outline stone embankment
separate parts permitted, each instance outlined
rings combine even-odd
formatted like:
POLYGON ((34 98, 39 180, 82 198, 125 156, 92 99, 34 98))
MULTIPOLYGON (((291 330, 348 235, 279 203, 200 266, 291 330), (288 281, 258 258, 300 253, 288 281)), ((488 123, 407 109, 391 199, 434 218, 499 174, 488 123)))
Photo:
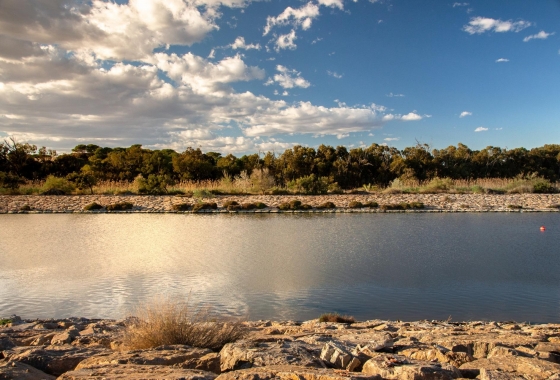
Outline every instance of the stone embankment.
MULTIPOLYGON (((235 201, 241 204, 261 202, 269 206, 264 209, 246 211, 242 210, 232 212, 252 212, 261 213, 282 212, 277 208, 280 204, 294 200, 299 200, 314 207, 310 210, 282 211, 286 212, 385 212, 379 208, 349 209, 349 205, 351 201, 368 202, 376 202, 381 205, 416 202, 422 202, 426 207, 421 210, 405 210, 409 212, 544 212, 560 211, 560 194, 509 194, 505 195, 473 194, 372 194, 321 195, 315 196, 295 196, 253 195, 239 196, 223 195, 208 199, 196 199, 178 196, 140 196, 132 195, 122 196, 100 195, 58 196, 0 196, 0 213, 82 213, 86 205, 95 202, 104 206, 121 202, 128 202, 134 205, 132 210, 122 212, 149 213, 182 213, 190 211, 174 211, 173 206, 184 203, 193 205, 199 202, 216 202, 219 208, 215 210, 200 210, 204 212, 229 212, 221 206, 228 201, 235 201), (337 208, 325 210, 314 208, 326 202, 333 202, 337 208)), ((96 212, 108 212, 104 209, 96 212)))
POLYGON ((304 322, 281 322, 261 321, 244 323, 247 333, 244 339, 226 345, 218 352, 181 345, 165 346, 144 350, 128 350, 122 340, 127 321, 93 320, 81 318, 25 321, 15 318, 13 325, 0 327, 0 379, 21 379, 28 380, 51 379, 67 380, 108 379, 265 380, 273 379, 290 380, 370 380, 393 379, 417 380, 478 379, 503 379, 560 380, 560 324, 543 324, 535 325, 519 323, 427 321, 409 322, 374 320, 352 324, 334 323, 320 323, 316 320, 304 322))

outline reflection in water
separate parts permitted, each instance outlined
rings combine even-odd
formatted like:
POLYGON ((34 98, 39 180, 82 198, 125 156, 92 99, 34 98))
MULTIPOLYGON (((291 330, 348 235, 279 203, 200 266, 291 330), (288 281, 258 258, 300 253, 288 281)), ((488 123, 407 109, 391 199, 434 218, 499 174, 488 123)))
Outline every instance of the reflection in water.
POLYGON ((251 318, 308 319, 328 310, 351 314, 360 319, 378 318, 399 319, 445 319, 450 315, 454 320, 483 319, 538 321, 557 321, 560 314, 560 258, 558 254, 560 231, 558 214, 411 214, 169 215, 130 214, 120 215, 0 215, 0 316, 16 313, 25 317, 60 317, 75 316, 119 318, 127 314, 138 302, 160 295, 189 298, 193 304, 209 304, 217 309, 251 318), (545 234, 537 229, 542 223, 548 226, 545 234))

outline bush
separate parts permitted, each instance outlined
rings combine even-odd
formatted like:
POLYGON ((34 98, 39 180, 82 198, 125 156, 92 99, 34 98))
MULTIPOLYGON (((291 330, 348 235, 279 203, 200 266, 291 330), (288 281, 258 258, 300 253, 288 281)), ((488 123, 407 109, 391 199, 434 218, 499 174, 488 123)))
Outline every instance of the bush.
POLYGON ((403 202, 399 204, 388 204, 382 205, 379 207, 383 210, 398 210, 417 209, 421 209, 425 208, 424 204, 421 202, 413 202, 409 203, 403 202))
POLYGON ((75 189, 75 186, 65 178, 61 178, 50 175, 47 178, 42 188, 42 195, 64 195, 72 193, 75 189))
POLYGON ((10 319, 0 319, 0 326, 2 326, 12 323, 12 320, 10 319))
POLYGON ((290 204, 286 202, 282 203, 277 207, 281 210, 290 210, 290 204))
POLYGON ((18 189, 21 185, 25 183, 24 179, 16 175, 9 173, 0 172, 0 187, 3 187, 9 189, 13 191, 18 189))
POLYGON ((217 209, 217 204, 215 203, 198 203, 194 205, 192 209, 193 212, 198 212, 201 210, 213 209, 217 209))
POLYGON ((259 209, 263 209, 268 207, 265 203, 261 202, 256 202, 255 205, 256 208, 259 209))
POLYGON ((252 210, 256 208, 256 205, 252 203, 245 203, 241 205, 241 208, 245 210, 252 210))
POLYGON ((536 193, 554 193, 556 190, 554 186, 548 181, 544 180, 540 180, 534 184, 533 187, 533 192, 536 193))
POLYGON ((215 196, 212 192, 206 189, 200 189, 198 190, 194 190, 193 193, 192 197, 195 198, 201 199, 206 198, 214 198, 215 196))
POLYGON ((351 201, 348 205, 349 208, 361 208, 365 206, 360 202, 358 201, 351 201))
POLYGON ((104 208, 105 207, 95 202, 94 202, 89 204, 85 206, 84 205, 84 210, 86 211, 99 210, 104 208))
POLYGON ((288 203, 286 202, 279 205, 278 208, 281 210, 307 210, 312 209, 312 206, 311 206, 307 204, 302 204, 302 202, 298 200, 293 200, 288 203))
POLYGON ((326 314, 322 314, 319 318, 319 322, 328 322, 343 323, 347 323, 351 324, 356 322, 355 321, 354 317, 350 316, 342 316, 337 313, 324 313, 326 314))
POLYGON ((90 172, 82 172, 78 173, 71 173, 66 177, 70 182, 74 183, 76 187, 80 190, 89 189, 91 194, 93 194, 93 188, 97 183, 97 178, 90 172))
POLYGON ((269 194, 274 195, 289 195, 290 193, 288 190, 280 188, 274 187, 276 188, 272 188, 269 192, 269 194))
POLYGON ((322 204, 318 206, 317 205, 317 209, 335 209, 336 207, 336 205, 332 202, 326 202, 322 204))
POLYGON ((239 205, 239 203, 235 201, 227 201, 223 203, 223 207, 226 208, 228 208, 230 206, 235 206, 239 205))
POLYGON ((122 202, 118 203, 112 204, 106 206, 106 209, 109 211, 123 211, 132 209, 135 206, 131 203, 127 202, 122 202))
POLYGON ((555 204, 548 206, 548 208, 555 209, 560 209, 560 204, 555 204))
POLYGON ((187 203, 181 203, 179 204, 174 204, 172 207, 173 210, 176 211, 188 211, 191 207, 191 205, 187 203))
POLYGON ((154 195, 167 194, 167 187, 174 184, 171 178, 167 175, 158 175, 150 174, 146 180, 142 175, 138 175, 135 180, 135 184, 140 194, 149 194, 154 195))
POLYGON ((294 210, 298 210, 301 207, 302 203, 301 201, 297 200, 293 200, 289 202, 290 208, 290 209, 294 210))
POLYGON ((242 206, 238 204, 234 204, 227 206, 227 210, 230 211, 237 211, 242 209, 242 206))
POLYGON ((512 209, 520 209, 524 208, 520 205, 513 205, 511 204, 507 206, 507 208, 512 209))
POLYGON ((318 177, 314 174, 299 178, 288 183, 289 188, 301 193, 308 194, 327 194, 329 187, 329 182, 328 177, 318 177))
POLYGON ((246 328, 239 322, 229 322, 210 314, 207 310, 193 310, 186 304, 163 301, 158 301, 144 306, 138 309, 134 318, 130 318, 130 322, 126 326, 124 337, 124 343, 126 347, 133 350, 153 348, 166 345, 186 345, 199 348, 207 348, 218 352, 224 345, 242 339, 246 334, 246 328))
POLYGON ((363 203, 363 207, 374 208, 380 207, 378 203, 374 201, 369 201, 371 202, 368 202, 364 204, 363 203))
POLYGON ((27 204, 25 205, 23 205, 20 209, 20 211, 30 211, 33 209, 27 204))

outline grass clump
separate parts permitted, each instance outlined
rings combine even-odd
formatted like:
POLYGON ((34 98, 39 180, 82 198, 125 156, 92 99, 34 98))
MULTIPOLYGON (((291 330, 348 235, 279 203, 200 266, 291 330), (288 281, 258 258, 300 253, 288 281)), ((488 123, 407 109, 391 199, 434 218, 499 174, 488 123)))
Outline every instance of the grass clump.
POLYGON ((23 205, 22 208, 21 206, 19 210, 22 211, 31 211, 32 209, 30 205, 26 204, 27 205, 23 205))
POLYGON ((223 203, 223 207, 226 208, 228 208, 230 206, 238 206, 239 204, 238 202, 234 201, 227 201, 223 203))
POLYGON ((368 202, 364 204, 363 203, 363 207, 372 208, 378 208, 379 206, 378 202, 373 201, 369 201, 371 202, 368 202))
POLYGON ((204 202, 202 203, 198 203, 193 206, 192 211, 194 212, 198 212, 202 210, 218 209, 217 208, 217 204, 215 203, 208 203, 204 202))
POLYGON ((140 307, 136 312, 136 317, 131 318, 125 329, 124 343, 127 348, 135 350, 140 349, 147 349, 165 345, 186 345, 199 348, 207 348, 218 352, 225 344, 237 341, 246 335, 246 330, 240 322, 229 322, 210 314, 207 310, 194 310, 186 303, 178 303, 165 300, 154 302, 140 307))
POLYGON ((106 206, 106 209, 109 211, 123 211, 130 210, 135 206, 131 203, 127 202, 122 202, 118 203, 112 204, 106 206))
POLYGON ((83 209, 86 211, 90 211, 103 209, 105 207, 95 202, 85 205, 83 209))
POLYGON ((349 208, 354 208, 352 209, 359 208, 363 208, 364 206, 361 202, 357 201, 351 201, 348 205, 349 208))
POLYGON ((514 210, 516 210, 524 208, 520 205, 515 205, 511 204, 506 206, 508 207, 506 208, 514 210))
POLYGON ((213 192, 206 189, 197 189, 193 191, 193 195, 191 196, 194 198, 202 199, 207 198, 207 199, 214 198, 215 196, 215 194, 213 192))
POLYGON ((188 211, 191 207, 191 205, 187 203, 181 203, 179 204, 174 204, 172 207, 173 210, 176 211, 188 211))
POLYGON ((329 201, 317 206, 316 208, 319 209, 335 209, 336 207, 336 205, 332 202, 329 201))
POLYGON ((72 193, 75 189, 74 184, 64 178, 61 178, 50 175, 46 180, 42 187, 42 195, 64 195, 72 193))
POLYGON ((11 319, 5 318, 7 319, 0 319, 0 326, 4 326, 13 322, 11 319))
POLYGON ((424 209, 425 205, 421 202, 409 202, 411 203, 401 202, 403 203, 395 204, 389 204, 381 205, 380 208, 385 211, 397 210, 418 209, 424 209))
POLYGON ((353 316, 341 316, 340 314, 336 313, 323 313, 319 318, 319 322, 330 322, 343 323, 347 323, 351 324, 356 322, 353 316))
POLYGON ((555 204, 548 206, 548 208, 555 209, 560 209, 560 204, 555 204))

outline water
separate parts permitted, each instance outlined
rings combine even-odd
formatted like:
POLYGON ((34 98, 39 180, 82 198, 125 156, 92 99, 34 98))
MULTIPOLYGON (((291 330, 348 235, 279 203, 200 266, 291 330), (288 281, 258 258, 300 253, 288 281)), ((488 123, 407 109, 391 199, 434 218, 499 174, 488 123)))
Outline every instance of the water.
POLYGON ((311 319, 328 310, 351 315, 363 320, 376 318, 409 320, 430 319, 476 320, 487 319, 558 323, 560 314, 560 214, 468 214, 349 214, 215 215, 115 214, 0 215, 0 316, 16 314, 26 318, 79 316, 105 318, 119 318, 127 315, 138 303, 162 296, 188 300, 194 305, 210 305, 216 310, 253 319, 311 319), (548 226, 545 233, 538 231, 542 224, 548 226))

